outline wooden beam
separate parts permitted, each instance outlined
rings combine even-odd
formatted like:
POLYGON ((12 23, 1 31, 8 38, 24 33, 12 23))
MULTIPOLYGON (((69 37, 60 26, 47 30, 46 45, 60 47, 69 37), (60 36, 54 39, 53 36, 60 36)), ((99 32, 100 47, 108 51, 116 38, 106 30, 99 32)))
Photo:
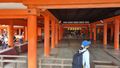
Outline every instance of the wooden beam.
POLYGON ((8 21, 13 20, 12 24, 13 23, 13 25, 26 26, 27 24, 27 20, 21 19, 13 19, 15 20, 11 19, 0 19, 0 24, 3 25, 10 25, 11 23, 8 21))
POLYGON ((9 19, 13 18, 11 19, 16 18, 27 18, 27 15, 33 14, 31 15, 37 15, 37 10, 33 9, 0 9, 0 19, 6 19, 4 18, 9 19))
POLYGON ((13 15, 14 16, 10 15, 9 16, 5 15, 0 15, 0 19, 23 19, 21 18, 27 19, 27 16, 23 16, 13 15))
POLYGON ((12 2, 19 3, 23 2, 23 0, 0 0, 1 4, 3 1, 3 3, 8 2, 6 3, 11 2, 14 3, 12 2))
POLYGON ((6 16, 13 15, 13 16, 16 15, 24 15, 35 14, 36 16, 36 10, 34 9, 0 9, 0 15, 8 15, 6 16))
POLYGON ((91 24, 62 24, 63 27, 82 27, 89 26, 91 24))
POLYGON ((106 0, 90 0, 92 1, 86 0, 1 0, 0 2, 17 2, 18 4, 18 2, 22 3, 26 5, 33 5, 38 7, 36 8, 40 8, 41 10, 41 8, 46 9, 68 9, 73 8, 71 9, 76 8, 101 8, 116 7, 120 7, 120 0, 108 0, 110 1, 106 0))
POLYGON ((56 1, 52 0, 30 0, 32 1, 28 0, 24 0, 26 1, 23 3, 28 4, 37 5, 38 7, 38 8, 53 9, 61 9, 76 8, 101 8, 116 7, 120 7, 120 0, 108 0, 110 1, 106 0, 94 0, 88 1, 90 0, 54 0, 56 1))
POLYGON ((104 19, 100 21, 92 22, 98 24, 108 23, 113 23, 114 19, 114 17, 110 17, 112 18, 108 18, 104 19), (101 21, 102 21, 104 22, 102 23, 101 21))
POLYGON ((57 22, 59 22, 59 21, 50 11, 46 10, 45 11, 41 10, 40 11, 41 15, 44 16, 49 15, 51 20, 52 19, 53 19, 57 22))
POLYGON ((60 5, 38 5, 37 8, 51 9, 67 9, 80 8, 109 8, 107 7, 113 8, 120 7, 120 3, 114 3, 106 4, 108 3, 104 4, 105 3, 101 4, 78 4, 70 5, 72 4, 66 5, 68 4, 60 5))

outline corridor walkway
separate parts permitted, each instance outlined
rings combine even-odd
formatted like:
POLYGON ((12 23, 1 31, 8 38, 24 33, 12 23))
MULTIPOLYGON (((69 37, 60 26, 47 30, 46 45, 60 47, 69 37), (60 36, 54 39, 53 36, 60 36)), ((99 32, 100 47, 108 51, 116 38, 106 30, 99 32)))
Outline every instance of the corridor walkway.
MULTIPOLYGON (((72 58, 75 53, 79 48, 81 43, 81 41, 79 40, 71 39, 73 40, 67 39, 63 39, 65 40, 60 41, 59 45, 55 48, 51 50, 51 53, 49 58, 55 58, 68 59, 72 59, 72 58)), ((115 64, 120 66, 120 51, 115 51, 112 49, 105 49, 101 47, 104 45, 98 44, 96 45, 92 44, 89 50, 90 50, 90 54, 91 55, 90 57, 92 63, 93 60, 102 61, 109 61, 115 63, 115 64)), ((42 53, 44 53, 43 46, 44 48, 43 43, 39 43, 38 46, 38 61, 40 58, 44 58, 44 54, 42 53)), ((42 63, 46 63, 50 64, 52 63, 56 64, 57 62, 60 63, 57 61, 43 60, 42 63)), ((21 68, 25 68, 28 66, 24 64, 22 64, 19 66, 17 66, 21 68)), ((6 68, 10 68, 11 65, 11 68, 13 68, 12 65, 8 64, 4 67, 6 68)), ((72 61, 69 61, 71 62, 69 62, 67 63, 72 64, 72 61)), ((39 60, 38 63, 39 68, 40 68, 39 64, 40 62, 39 60)), ((21 54, 24 55, 28 55, 26 54, 21 54)), ((45 68, 50 68, 48 67, 50 66, 46 67, 45 68)), ((41 67, 43 68, 45 67, 41 67)), ((55 68, 57 68, 56 66, 55 68)), ((70 68, 69 66, 68 68, 70 68)))
MULTIPOLYGON (((110 47, 113 47, 109 45, 108 45, 106 49, 104 49, 102 44, 100 43, 96 45, 92 44, 90 48, 89 47, 90 52, 90 56, 91 62, 95 60, 100 61, 109 61, 115 63, 115 64, 120 66, 120 51, 116 51, 110 47)), ((69 39, 65 39, 61 41, 57 47, 51 50, 50 58, 57 58, 68 59, 72 59, 74 54, 75 54, 76 50, 77 52, 79 48, 81 43, 81 40, 74 39, 70 40, 69 39)), ((38 51, 39 57, 41 58, 45 57, 43 55, 43 48, 42 48, 39 46, 44 46, 42 45, 38 45, 39 47, 40 49, 38 51)))

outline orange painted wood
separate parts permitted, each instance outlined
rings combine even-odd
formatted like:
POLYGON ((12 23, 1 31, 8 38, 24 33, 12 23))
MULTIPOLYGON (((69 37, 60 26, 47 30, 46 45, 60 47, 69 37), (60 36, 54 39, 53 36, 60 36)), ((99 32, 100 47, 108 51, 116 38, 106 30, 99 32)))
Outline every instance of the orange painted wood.
MULTIPOLYGON (((11 25, 8 25, 8 46, 13 47, 14 46, 14 42, 13 39, 14 35, 13 24, 9 24, 11 25)), ((9 21, 12 22, 12 21, 13 20, 9 21)))
POLYGON ((63 27, 82 27, 89 26, 91 24, 62 24, 63 27))
POLYGON ((57 30, 56 21, 55 24, 55 47, 57 44, 57 30))
POLYGON ((92 24, 90 24, 90 40, 92 40, 92 35, 93 31, 92 28, 92 24))
POLYGON ((58 28, 58 23, 56 23, 56 33, 55 37, 56 35, 55 43, 57 47, 58 43, 59 37, 58 38, 59 34, 59 28, 58 30, 59 26, 58 28))
POLYGON ((49 15, 45 15, 47 16, 44 16, 44 35, 45 33, 44 40, 44 56, 49 57, 50 51, 50 20, 49 15))
POLYGON ((55 48, 55 20, 53 19, 51 24, 52 32, 52 36, 51 39, 52 37, 51 42, 51 48, 55 48))
POLYGON ((94 28, 93 32, 94 30, 94 42, 96 42, 96 24, 94 22, 94 26, 93 24, 94 28))
POLYGON ((61 0, 54 0, 56 1, 52 0, 1 0, 0 2, 21 2, 25 4, 26 5, 33 5, 34 7, 34 5, 38 7, 36 8, 40 8, 41 10, 41 8, 46 9, 60 9, 63 8, 61 9, 65 8, 63 9, 67 8, 65 9, 72 8, 101 8, 116 7, 120 7, 120 0, 108 0, 110 1, 106 0, 90 0, 92 1, 86 0, 63 0, 65 1, 61 0))
POLYGON ((94 3, 92 4, 97 3, 99 4, 104 3, 117 3, 118 2, 119 4, 120 1, 118 0, 113 0, 115 1, 111 0, 107 1, 103 0, 90 0, 92 1, 86 0, 69 0, 71 1, 67 0, 62 1, 64 0, 56 0, 58 1, 50 0, 35 0, 37 1, 31 0, 27 0, 25 1, 30 1, 26 3, 39 4, 41 5, 46 4, 50 4, 48 5, 53 4, 67 4, 65 5, 70 4, 87 4, 94 3))
POLYGON ((27 26, 24 26, 23 33, 24 31, 24 35, 23 40, 26 41, 28 40, 28 31, 27 26))
POLYGON ((38 5, 37 8, 51 9, 71 9, 76 8, 74 9, 79 8, 108 8, 109 7, 114 8, 118 7, 119 8, 120 7, 120 3, 103 3, 99 4, 95 3, 96 4, 71 4, 73 5, 70 4, 66 5, 68 4, 58 5, 60 4, 56 5, 57 4, 53 5, 38 5))
POLYGON ((37 68, 37 17, 34 15, 30 15, 28 18, 28 68, 37 68), (32 28, 31 29, 31 27, 32 27, 32 28))
POLYGON ((23 37, 23 41, 25 41, 25 26, 23 30, 22 28, 23 31, 22 32, 23 37))
POLYGON ((24 1, 22 0, 0 0, 0 2, 4 2, 2 3, 8 2, 6 3, 11 2, 9 3, 14 2, 19 3, 24 1))
POLYGON ((86 0, 63 0, 65 1, 61 0, 55 0, 57 1, 51 0, 1 0, 0 2, 23 2, 25 4, 29 5, 34 4, 32 5, 36 4, 34 5, 40 5, 40 7, 44 8, 44 6, 46 6, 50 8, 50 7, 57 8, 61 8, 59 7, 64 8, 74 8, 77 7, 75 8, 82 7, 93 7, 91 8, 100 7, 112 7, 110 6, 114 7, 118 7, 120 3, 120 0, 108 0, 110 1, 104 0, 90 0, 92 1, 86 0))
POLYGON ((41 36, 42 35, 41 28, 42 27, 38 27, 38 36, 41 36))
MULTIPOLYGON (((112 23, 113 20, 114 22, 114 17, 110 17, 112 18, 103 19, 104 22, 107 23, 112 23)), ((104 24, 99 21, 97 21, 93 23, 100 24, 104 24)))
POLYGON ((61 36, 60 40, 62 40, 63 39, 64 29, 61 25, 61 36))
POLYGON ((42 16, 49 15, 51 19, 55 19, 56 22, 60 21, 50 12, 50 11, 45 9, 44 11, 40 10, 42 11, 38 11, 40 12, 42 16))
POLYGON ((97 32, 99 35, 100 32, 100 28, 98 27, 97 32))
POLYGON ((114 36, 114 48, 118 50, 119 50, 119 30, 120 18, 116 17, 115 18, 115 23, 114 21, 115 25, 114 36))
POLYGON ((107 23, 104 23, 104 30, 103 34, 104 32, 103 37, 103 43, 105 47, 107 44, 107 23))
POLYGON ((116 7, 120 6, 120 0, 108 0, 110 1, 104 0, 90 0, 92 1, 86 0, 63 0, 65 1, 61 0, 54 0, 56 1, 52 0, 30 0, 32 1, 27 0, 23 3, 28 4, 38 5, 38 8, 52 9, 55 8, 53 9, 67 8, 67 9, 70 8, 101 8, 112 7, 116 7))
POLYGON ((25 41, 29 40, 28 39, 28 29, 26 25, 25 29, 25 33, 24 31, 25 37, 25 41))
POLYGON ((110 40, 112 41, 113 37, 114 30, 113 32, 114 29, 113 28, 114 25, 112 25, 111 28, 111 33, 110 38, 111 36, 110 40))
POLYGON ((27 19, 28 17, 28 15, 33 14, 33 15, 37 15, 37 13, 36 9, 0 9, 0 19, 27 19))
POLYGON ((63 34, 63 28, 61 23, 59 26, 59 42, 62 38, 63 34))
POLYGON ((0 34, 2 34, 2 29, 0 27, 0 34))
POLYGON ((61 41, 63 39, 63 35, 64 31, 63 27, 61 25, 61 41))
POLYGON ((59 34, 58 39, 60 42, 61 36, 61 25, 59 24, 58 28, 59 32, 58 31, 59 34))
POLYGON ((13 15, 8 15, 10 16, 4 15, 0 15, 0 19, 24 19, 22 18, 27 19, 27 16, 23 15, 25 16, 21 15, 23 16, 13 15))
POLYGON ((22 16, 26 15, 30 15, 31 14, 36 15, 36 10, 34 9, 0 9, 0 17, 3 16, 20 16, 24 15, 22 16))
POLYGON ((61 40, 62 30, 61 24, 59 24, 59 42, 61 40))
MULTIPOLYGON (((27 25, 27 22, 26 24, 27 20, 21 19, 13 19, 15 20, 12 19, 13 20, 12 24, 14 25, 25 26, 27 25)), ((1 22, 0 23, 2 25, 10 25, 12 23, 8 23, 11 19, 0 19, 1 22)), ((16 28, 17 28, 17 27, 16 26, 16 28)))
POLYGON ((24 29, 24 26, 16 26, 18 27, 14 27, 14 29, 24 29))

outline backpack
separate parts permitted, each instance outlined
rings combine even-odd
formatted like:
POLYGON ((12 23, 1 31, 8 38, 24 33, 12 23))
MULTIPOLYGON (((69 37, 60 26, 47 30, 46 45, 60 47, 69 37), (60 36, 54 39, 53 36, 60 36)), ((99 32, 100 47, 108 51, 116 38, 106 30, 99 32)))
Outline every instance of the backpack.
POLYGON ((72 68, 83 68, 82 62, 83 60, 82 61, 83 57, 83 53, 87 50, 84 51, 80 53, 79 54, 79 50, 73 57, 72 68))

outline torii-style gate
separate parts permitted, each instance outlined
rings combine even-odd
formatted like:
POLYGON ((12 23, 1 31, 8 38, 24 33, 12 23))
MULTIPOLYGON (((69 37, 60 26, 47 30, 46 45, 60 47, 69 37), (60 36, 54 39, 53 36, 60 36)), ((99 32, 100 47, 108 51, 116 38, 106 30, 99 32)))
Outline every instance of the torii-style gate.
MULTIPOLYGON (((45 36, 44 41, 45 39, 44 45, 45 49, 44 47, 45 56, 49 56, 50 52, 49 40, 50 34, 50 27, 49 29, 50 24, 50 20, 51 20, 52 26, 52 48, 54 48, 57 43, 58 45, 58 40, 59 30, 58 32, 59 26, 58 21, 53 14, 52 14, 46 9, 60 9, 77 8, 98 8, 115 7, 120 7, 120 0, 108 0, 110 1, 104 0, 90 0, 92 1, 86 0, 55 0, 2 0, 4 1, 0 1, 1 2, 13 2, 22 3, 27 6, 28 6, 28 9, 22 9, 6 10, 0 10, 0 19, 27 19, 28 36, 28 68, 37 68, 37 16, 41 16, 41 14, 44 18, 44 28, 45 36)), ((114 38, 114 45, 115 49, 119 49, 119 27, 120 17, 118 16, 113 18, 114 20, 115 27, 114 38)), ((108 24, 104 23, 104 36, 105 34, 104 42, 105 46, 107 43, 107 35, 106 31, 107 33, 107 25, 108 24)), ((93 30, 94 32, 94 40, 96 40, 96 24, 94 23, 91 25, 95 28, 93 30)), ((12 30, 13 24, 13 20, 11 20, 9 26, 10 28, 8 29, 12 30)), ((10 34, 11 36, 13 35, 11 34, 10 34)))

